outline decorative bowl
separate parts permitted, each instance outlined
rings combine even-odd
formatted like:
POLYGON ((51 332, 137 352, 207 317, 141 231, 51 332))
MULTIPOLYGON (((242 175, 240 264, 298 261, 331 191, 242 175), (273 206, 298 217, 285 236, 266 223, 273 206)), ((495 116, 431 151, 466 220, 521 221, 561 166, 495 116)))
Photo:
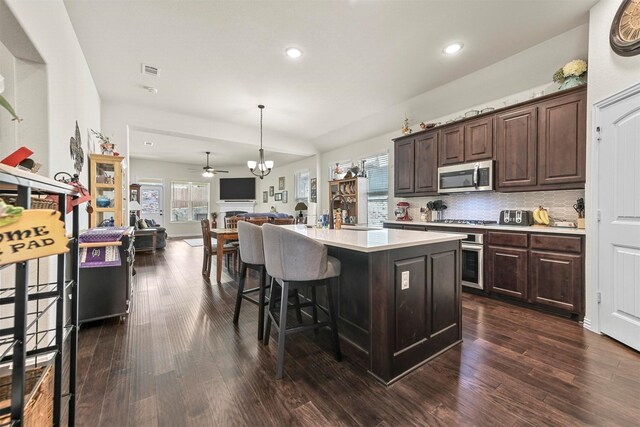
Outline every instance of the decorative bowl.
POLYGON ((111 201, 108 197, 102 196, 98 196, 96 199, 96 203, 97 207, 102 208, 106 208, 110 206, 111 202, 111 201))

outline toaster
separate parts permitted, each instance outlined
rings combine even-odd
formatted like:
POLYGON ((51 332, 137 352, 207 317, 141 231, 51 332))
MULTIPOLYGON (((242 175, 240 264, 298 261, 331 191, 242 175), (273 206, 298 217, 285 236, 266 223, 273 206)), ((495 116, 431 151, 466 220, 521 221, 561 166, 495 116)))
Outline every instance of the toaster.
POLYGON ((500 212, 499 224, 504 225, 526 226, 530 226, 534 224, 533 216, 533 212, 526 210, 504 210, 500 212))

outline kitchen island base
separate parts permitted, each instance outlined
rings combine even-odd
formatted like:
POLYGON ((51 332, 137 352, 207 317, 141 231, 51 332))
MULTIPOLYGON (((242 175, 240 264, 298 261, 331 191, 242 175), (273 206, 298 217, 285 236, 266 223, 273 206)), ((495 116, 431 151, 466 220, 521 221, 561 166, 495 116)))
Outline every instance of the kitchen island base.
POLYGON ((336 299, 340 335, 368 355, 370 374, 383 384, 389 385, 434 357, 461 342, 461 285, 460 240, 385 250, 367 253, 339 247, 329 247, 329 254, 341 260, 342 268, 338 292, 334 294, 336 299))

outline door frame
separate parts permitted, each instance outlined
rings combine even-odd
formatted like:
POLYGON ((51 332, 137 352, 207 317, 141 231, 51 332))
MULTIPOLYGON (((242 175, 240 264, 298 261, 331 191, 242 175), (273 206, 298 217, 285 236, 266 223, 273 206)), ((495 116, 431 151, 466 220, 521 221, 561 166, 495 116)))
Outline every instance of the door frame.
POLYGON ((599 279, 599 242, 598 211, 600 210, 598 184, 596 179, 599 175, 599 148, 600 134, 598 130, 601 122, 602 110, 611 105, 636 95, 640 94, 640 82, 629 87, 593 104, 591 126, 591 148, 588 152, 590 156, 590 165, 587 169, 589 174, 588 181, 588 190, 584 193, 589 196, 587 202, 592 204, 593 208, 586 211, 586 265, 592 265, 586 272, 586 303, 591 307, 585 307, 587 312, 593 315, 588 320, 585 316, 583 327, 601 335, 600 322, 600 305, 598 301, 598 294, 601 290, 599 279))

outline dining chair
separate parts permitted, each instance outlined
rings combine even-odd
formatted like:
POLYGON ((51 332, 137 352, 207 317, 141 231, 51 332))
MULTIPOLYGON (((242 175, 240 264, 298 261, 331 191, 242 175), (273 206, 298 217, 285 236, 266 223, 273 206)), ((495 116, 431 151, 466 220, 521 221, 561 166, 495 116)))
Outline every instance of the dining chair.
POLYGON ((283 378, 285 350, 285 338, 287 334, 327 326, 331 329, 333 350, 337 361, 342 360, 339 341, 333 288, 338 285, 341 268, 340 261, 328 255, 327 247, 316 241, 291 230, 271 224, 264 224, 262 228, 265 265, 267 273, 272 278, 263 343, 268 346, 272 321, 278 333, 278 343, 276 373, 276 379, 283 378), (291 288, 296 290, 310 287, 312 299, 310 303, 301 304, 302 307, 313 307, 313 324, 287 328, 287 318, 288 304, 282 302, 287 300, 291 288), (317 304, 315 289, 319 286, 326 286, 328 310, 317 304), (318 322, 318 308, 328 316, 328 321, 318 322), (279 315, 276 320, 275 306, 276 300, 280 300, 279 315), (280 298, 277 298, 276 286, 280 288, 280 298))
POLYGON ((289 218, 273 218, 273 220, 272 224, 277 225, 290 225, 295 223, 295 218, 291 217, 289 218))
MULTIPOLYGON (((216 256, 217 252, 217 242, 215 245, 212 241, 210 223, 208 219, 201 220, 201 225, 203 240, 203 255, 202 274, 208 278, 210 277, 211 271, 212 258, 216 256)), ((227 259, 227 270, 229 270, 229 257, 237 257, 237 247, 230 244, 224 244, 223 251, 227 259)))
POLYGON ((262 225, 269 222, 269 218, 267 217, 248 217, 244 219, 246 220, 245 221, 255 225, 261 226, 262 225))

